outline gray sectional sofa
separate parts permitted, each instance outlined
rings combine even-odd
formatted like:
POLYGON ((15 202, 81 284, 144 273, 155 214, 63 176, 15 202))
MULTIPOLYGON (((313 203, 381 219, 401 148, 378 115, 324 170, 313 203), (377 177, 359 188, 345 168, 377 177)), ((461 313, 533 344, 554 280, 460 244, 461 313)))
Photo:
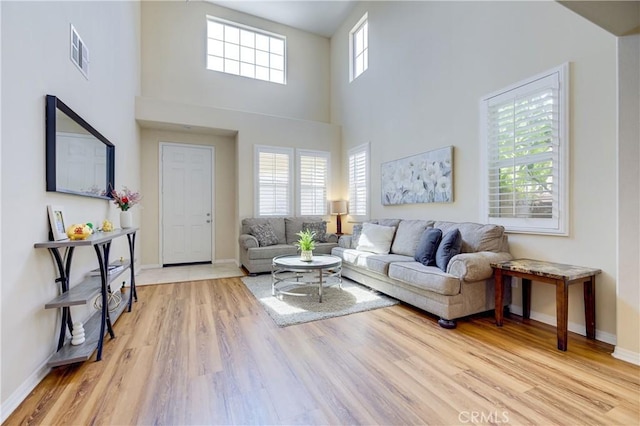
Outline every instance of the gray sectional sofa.
MULTIPOLYGON (((324 223, 323 217, 307 216, 308 217, 280 217, 258 218, 247 218, 242 220, 241 234, 239 238, 240 260, 243 267, 252 275, 264 272, 270 272, 273 258, 280 255, 294 255, 299 251, 295 245, 299 237, 295 234, 301 231, 305 223, 324 223), (257 236, 259 228, 263 226, 271 229, 275 235, 275 239, 262 238, 262 245, 257 236)), ((317 242, 313 253, 320 254, 330 254, 332 249, 337 246, 338 236, 327 232, 323 242, 317 242)))
MULTIPOLYGON (((393 238, 386 253, 382 250, 372 250, 370 242, 362 242, 361 225, 355 226, 352 236, 341 235, 338 247, 332 248, 331 253, 343 259, 342 275, 353 280, 440 317, 439 324, 446 328, 454 328, 459 318, 494 309, 495 304, 493 272, 490 263, 511 259, 504 227, 464 222, 460 223, 441 221, 386 219, 369 221, 374 224, 394 228, 393 238), (421 236, 430 228, 440 229, 445 236, 449 231, 459 229, 461 240, 460 253, 453 256, 442 269, 437 266, 427 266, 414 258, 421 236)), ((506 287, 505 305, 510 303, 510 286, 506 287)))

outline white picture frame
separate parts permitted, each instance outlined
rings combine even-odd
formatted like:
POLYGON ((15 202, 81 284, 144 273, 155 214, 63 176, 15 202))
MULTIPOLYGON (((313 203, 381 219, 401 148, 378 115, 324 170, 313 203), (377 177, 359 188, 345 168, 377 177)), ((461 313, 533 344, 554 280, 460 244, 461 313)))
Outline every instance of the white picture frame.
POLYGON ((64 211, 61 206, 53 205, 48 205, 47 207, 50 224, 52 235, 54 241, 64 240, 68 239, 66 232, 66 228, 64 220, 64 211))

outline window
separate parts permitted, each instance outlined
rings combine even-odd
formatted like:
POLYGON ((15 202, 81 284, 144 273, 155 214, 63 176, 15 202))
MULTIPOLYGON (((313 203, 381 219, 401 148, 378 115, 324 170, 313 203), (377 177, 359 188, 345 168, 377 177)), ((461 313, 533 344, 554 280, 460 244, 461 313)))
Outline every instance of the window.
POLYGON ((207 69, 286 85, 286 37, 217 18, 207 16, 207 69))
POLYGON ((349 206, 349 214, 352 216, 368 216, 368 191, 369 169, 369 144, 363 144, 348 151, 349 206))
POLYGON ((298 215, 302 216, 309 215, 327 215, 327 194, 330 164, 330 156, 329 152, 317 151, 297 150, 297 157, 298 189, 298 215))
POLYGON ((255 146, 255 178, 256 198, 255 202, 256 216, 286 216, 291 215, 292 185, 292 177, 293 149, 289 148, 285 148, 261 146, 255 146))
POLYGON ((85 77, 88 78, 88 68, 89 64, 88 53, 88 49, 73 25, 70 26, 71 31, 70 36, 71 45, 70 50, 70 57, 72 61, 85 77))
POLYGON ((484 98, 481 103, 481 120, 483 143, 483 161, 485 169, 484 214, 487 222, 503 225, 507 230, 517 232, 567 235, 568 203, 568 63, 557 68, 484 98))
POLYGON ((368 13, 365 14, 350 32, 349 36, 350 48, 349 46, 350 56, 350 81, 352 81, 368 69, 368 13))

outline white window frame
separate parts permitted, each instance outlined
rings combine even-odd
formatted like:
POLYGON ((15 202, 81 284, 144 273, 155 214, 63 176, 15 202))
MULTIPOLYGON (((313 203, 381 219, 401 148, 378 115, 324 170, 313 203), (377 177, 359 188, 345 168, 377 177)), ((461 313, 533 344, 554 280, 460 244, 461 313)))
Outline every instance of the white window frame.
POLYGON ((206 69, 252 79, 287 85, 287 36, 270 32, 212 16, 207 14, 207 39, 205 57, 206 69), (211 30, 216 24, 224 27, 221 35, 212 34, 211 30), (227 31, 234 33, 237 29, 238 34, 237 39, 228 37, 227 31), (282 50, 276 47, 282 42, 282 50))
POLYGON ((73 24, 70 24, 70 59, 86 79, 88 80, 89 66, 89 55, 88 48, 75 28, 73 24))
POLYGON ((294 148, 277 147, 260 145, 254 145, 254 217, 292 216, 293 208, 293 168, 294 148), (260 153, 278 154, 287 156, 288 166, 287 181, 285 185, 287 189, 286 211, 278 211, 274 209, 269 212, 263 213, 260 204, 260 191, 261 187, 260 180, 260 153))
POLYGON ((365 143, 348 150, 347 161, 348 192, 349 194, 349 215, 353 221, 360 221, 367 220, 369 216, 370 202, 370 143, 365 143), (364 166, 364 182, 353 182, 354 174, 359 171, 354 169, 356 166, 355 161, 358 155, 365 155, 364 166), (365 193, 363 201, 357 195, 363 189, 365 193))
MULTIPOLYGON (((324 151, 312 150, 296 149, 296 173, 297 177, 296 181, 297 185, 296 195, 297 193, 296 212, 297 216, 323 216, 328 215, 327 202, 329 187, 329 181, 331 174, 331 169, 330 152, 324 151), (303 210, 302 202, 303 198, 302 196, 303 192, 312 189, 305 185, 303 187, 302 176, 303 172, 302 157, 312 157, 318 159, 322 159, 326 161, 326 165, 323 178, 324 197, 317 209, 313 209, 310 211, 303 210)), ((321 183, 316 181, 310 185, 317 189, 321 183)))
POLYGON ((567 236, 569 232, 569 89, 569 63, 565 64, 512 85, 506 88, 483 97, 480 103, 480 132, 482 145, 481 158, 483 175, 481 192, 482 196, 482 217, 485 222, 501 225, 509 232, 567 236), (488 114, 489 106, 492 100, 503 99, 548 87, 557 89, 557 130, 554 134, 553 143, 557 145, 557 150, 554 154, 553 162, 555 170, 554 174, 552 214, 552 218, 520 218, 512 217, 508 218, 490 217, 489 194, 491 172, 489 155, 490 145, 488 114))
POLYGON ((364 14, 364 15, 351 30, 349 33, 349 62, 350 70, 349 68, 350 82, 351 82, 364 73, 368 68, 368 58, 369 54, 368 49, 368 12, 364 14), (357 36, 362 30, 363 34, 363 48, 359 51, 356 46, 357 42, 357 36), (363 61, 363 68, 358 74, 356 64, 359 57, 362 57, 363 61))

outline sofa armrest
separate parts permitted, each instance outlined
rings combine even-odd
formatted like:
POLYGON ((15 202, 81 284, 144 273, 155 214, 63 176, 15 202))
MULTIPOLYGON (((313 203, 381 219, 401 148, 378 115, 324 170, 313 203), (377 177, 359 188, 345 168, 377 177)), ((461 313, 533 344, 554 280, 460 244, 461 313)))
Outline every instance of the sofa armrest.
POLYGON ((258 241, 254 236, 247 234, 241 234, 239 237, 239 243, 241 247, 242 248, 246 250, 246 249, 259 247, 259 245, 258 241))
POLYGON ((339 241, 339 237, 337 234, 333 233, 327 233, 326 236, 326 242, 329 243, 336 243, 339 241))
POLYGON ((352 235, 341 235, 338 240, 338 246, 344 248, 348 249, 351 248, 352 235))
POLYGON ((504 252, 495 252, 484 251, 473 253, 464 253, 454 256, 450 261, 447 268, 448 273, 455 276, 464 281, 469 282, 473 282, 491 278, 493 275, 493 268, 489 265, 493 262, 507 261, 512 259, 512 254, 504 252))

